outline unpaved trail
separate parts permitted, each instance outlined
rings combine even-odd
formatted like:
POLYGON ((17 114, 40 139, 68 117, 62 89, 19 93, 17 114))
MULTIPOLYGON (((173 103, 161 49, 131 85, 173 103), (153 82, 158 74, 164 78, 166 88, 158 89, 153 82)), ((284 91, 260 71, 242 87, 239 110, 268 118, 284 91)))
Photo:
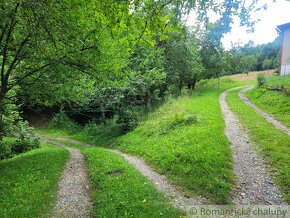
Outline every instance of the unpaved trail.
POLYGON ((237 178, 236 188, 233 192, 231 199, 234 203, 242 205, 275 205, 286 204, 281 198, 281 194, 279 190, 272 180, 264 164, 262 159, 258 157, 250 142, 249 136, 242 128, 239 124, 236 118, 229 108, 226 102, 226 98, 227 92, 247 86, 243 86, 230 89, 224 92, 220 96, 220 103, 226 126, 225 133, 231 143, 231 147, 233 152, 234 168, 237 178))
POLYGON ((59 182, 58 181, 59 188, 57 200, 53 209, 52 213, 52 217, 91 217, 90 212, 92 205, 90 199, 90 184, 88 179, 87 170, 86 164, 84 158, 79 149, 69 147, 57 142, 47 140, 43 140, 44 143, 51 144, 57 146, 66 148, 70 153, 70 158, 66 164, 65 169, 59 182))
POLYGON ((263 111, 250 102, 250 101, 246 96, 245 98, 244 93, 254 88, 257 85, 253 85, 239 92, 239 96, 243 102, 244 102, 249 106, 255 110, 263 117, 269 122, 271 123, 277 128, 285 132, 289 135, 290 135, 290 129, 279 121, 274 118, 263 111))
POLYGON ((111 150, 110 148, 110 152, 111 151, 118 154, 122 156, 130 163, 136 167, 136 169, 140 171, 147 179, 153 183, 158 190, 159 192, 163 192, 168 196, 172 198, 172 205, 177 208, 187 211, 188 210, 194 205, 206 204, 207 200, 204 198, 200 196, 193 198, 189 196, 185 195, 178 191, 177 187, 167 181, 165 175, 161 175, 159 174, 146 164, 144 160, 131 155, 125 154, 118 150, 111 150))
MULTIPOLYGON (((106 149, 112 152, 116 153, 122 156, 139 171, 156 187, 159 192, 163 192, 171 198, 172 204, 175 207, 185 211, 189 209, 194 205, 206 204, 207 201, 208 200, 200 196, 193 198, 178 191, 178 188, 174 185, 168 182, 165 175, 161 175, 155 171, 149 166, 145 162, 143 159, 130 155, 124 153, 118 150, 106 149)), ((92 145, 86 144, 78 141, 64 138, 60 137, 54 137, 46 135, 41 136, 44 137, 53 138, 65 141, 70 142, 88 147, 95 147, 92 145)))

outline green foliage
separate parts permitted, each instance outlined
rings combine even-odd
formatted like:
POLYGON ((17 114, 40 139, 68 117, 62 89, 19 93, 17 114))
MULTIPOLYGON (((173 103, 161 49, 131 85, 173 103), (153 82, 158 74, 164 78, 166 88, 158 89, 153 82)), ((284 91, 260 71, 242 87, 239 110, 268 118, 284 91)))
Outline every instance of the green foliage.
POLYGON ((61 129, 68 133, 68 134, 72 134, 77 132, 81 130, 81 128, 80 124, 77 123, 68 117, 66 113, 62 108, 53 118, 49 124, 48 128, 51 129, 61 129))
POLYGON ((266 81, 264 75, 260 73, 257 75, 257 80, 259 88, 260 87, 264 86, 266 81))
POLYGON ((0 205, 1 217, 46 217, 53 206, 54 201, 56 200, 57 188, 57 183, 63 169, 65 163, 69 156, 69 152, 65 149, 51 146, 43 148, 36 149, 9 159, 0 161, 0 196, 1 194, 0 205))
POLYGON ((239 89, 229 93, 227 97, 227 101, 231 109, 234 113, 238 115, 240 121, 244 126, 249 131, 251 139, 257 144, 256 150, 263 155, 269 167, 274 180, 279 186, 282 191, 285 198, 288 202, 290 201, 289 188, 290 184, 289 159, 290 143, 289 136, 285 133, 277 128, 267 121, 251 108, 242 102, 238 96, 239 89))
POLYGON ((41 147, 40 146, 40 136, 31 131, 33 129, 28 127, 28 123, 23 123, 21 124, 20 125, 20 131, 19 136, 16 140, 12 150, 16 153, 21 153, 26 152, 33 149, 41 147))
POLYGON ((28 127, 28 123, 19 121, 16 130, 20 132, 18 137, 10 138, 5 137, 0 142, 0 160, 5 158, 9 158, 14 156, 40 147, 40 136, 34 133, 32 128, 28 127))
POLYGON ((0 142, 0 160, 11 157, 12 155, 12 149, 11 149, 14 145, 15 142, 8 139, 9 138, 5 138, 1 141, 0 142))

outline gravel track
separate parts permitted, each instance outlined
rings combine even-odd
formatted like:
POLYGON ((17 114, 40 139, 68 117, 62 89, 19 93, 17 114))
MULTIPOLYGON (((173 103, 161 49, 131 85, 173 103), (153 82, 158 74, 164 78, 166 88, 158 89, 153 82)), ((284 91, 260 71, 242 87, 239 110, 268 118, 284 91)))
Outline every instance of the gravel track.
MULTIPOLYGON (((131 155, 129 155, 117 150, 107 149, 108 150, 112 152, 116 153, 122 156, 138 170, 156 187, 158 191, 163 192, 172 199, 172 205, 177 208, 184 210, 188 210, 190 208, 194 205, 204 204, 208 201, 206 199, 200 196, 193 198, 178 191, 177 187, 174 185, 168 182, 165 175, 161 175, 159 174, 146 164, 144 160, 131 155)), ((42 137, 46 137, 53 138, 70 142, 88 147, 95 147, 92 145, 86 144, 78 141, 60 137, 54 137, 46 135, 42 135, 42 137)))
POLYGON ((283 125, 280 121, 275 120, 274 118, 263 111, 250 102, 250 101, 246 96, 245 98, 244 93, 254 88, 257 85, 253 85, 239 92, 239 96, 243 102, 244 102, 249 106, 255 110, 263 117, 269 122, 271 123, 277 128, 281 130, 286 132, 289 136, 290 134, 290 130, 287 126, 283 125))
POLYGON ((118 150, 113 150, 109 149, 110 151, 118 154, 122 156, 130 163, 136 167, 136 169, 140 171, 147 179, 153 183, 158 190, 159 192, 163 192, 172 199, 172 205, 177 208, 184 210, 188 210, 194 205, 206 204, 207 200, 204 198, 200 196, 193 198, 189 196, 185 195, 178 191, 177 187, 167 181, 165 175, 161 175, 159 174, 146 164, 144 160, 131 155, 125 154, 118 150))
POLYGON ((70 158, 66 164, 65 169, 59 182, 58 181, 59 188, 57 200, 53 209, 52 213, 52 217, 91 217, 90 212, 92 205, 90 199, 90 184, 88 178, 87 171, 87 167, 84 158, 79 149, 69 147, 57 142, 47 140, 43 140, 44 143, 66 148, 70 153, 70 158))
POLYGON ((264 164, 262 159, 258 157, 250 142, 248 134, 242 129, 233 113, 230 110, 226 102, 226 98, 227 92, 247 86, 242 86, 227 90, 220 95, 220 103, 226 126, 225 133, 231 143, 231 147, 233 152, 234 168, 237 178, 237 183, 232 195, 231 199, 234 203, 242 205, 275 205, 286 204, 281 198, 281 193, 272 180, 264 164))

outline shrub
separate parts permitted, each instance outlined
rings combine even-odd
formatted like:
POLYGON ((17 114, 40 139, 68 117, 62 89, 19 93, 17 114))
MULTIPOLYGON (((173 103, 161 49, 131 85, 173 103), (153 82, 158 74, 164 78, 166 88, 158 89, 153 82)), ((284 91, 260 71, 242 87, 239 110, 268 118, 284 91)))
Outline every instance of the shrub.
POLYGON ((0 141, 0 160, 7 158, 8 158, 12 155, 11 152, 12 154, 11 148, 11 144, 6 141, 2 140, 4 141, 0 141))
POLYGON ((61 109, 53 118, 50 123, 48 127, 50 129, 61 129, 66 131, 70 134, 73 134, 81 131, 81 125, 75 122, 67 116, 66 112, 65 111, 61 109))
POLYGON ((258 87, 259 86, 260 87, 265 85, 265 78, 263 74, 259 73, 257 76, 258 87))
POLYGON ((117 122, 118 124, 122 124, 123 126, 124 131, 126 131, 130 130, 134 128, 138 125, 139 121, 139 115, 137 111, 133 109, 123 109, 119 114, 119 118, 117 122))
POLYGON ((25 122, 20 124, 20 132, 18 140, 17 138, 14 145, 12 148, 12 151, 16 153, 22 153, 40 147, 40 136, 32 132, 32 128, 29 128, 27 122, 25 122))

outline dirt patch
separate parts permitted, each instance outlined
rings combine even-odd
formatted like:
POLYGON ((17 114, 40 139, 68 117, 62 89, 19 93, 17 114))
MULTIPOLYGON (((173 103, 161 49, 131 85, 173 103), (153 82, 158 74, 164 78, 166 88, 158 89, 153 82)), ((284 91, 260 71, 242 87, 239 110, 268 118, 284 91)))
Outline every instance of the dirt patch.
POLYGON ((110 172, 106 174, 111 177, 118 176, 122 175, 124 173, 121 171, 112 171, 114 172, 110 172))

